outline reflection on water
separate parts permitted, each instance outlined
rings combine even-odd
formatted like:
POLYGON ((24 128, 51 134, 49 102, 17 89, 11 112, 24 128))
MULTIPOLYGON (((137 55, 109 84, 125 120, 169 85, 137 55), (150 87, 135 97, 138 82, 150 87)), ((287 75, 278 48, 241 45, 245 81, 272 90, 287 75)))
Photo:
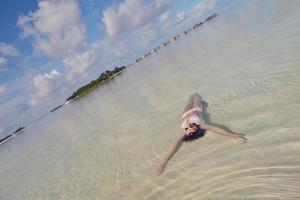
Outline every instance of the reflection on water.
POLYGON ((233 11, 224 13, 215 21, 162 50, 157 54, 146 59, 128 70, 110 84, 98 89, 86 97, 66 107, 30 129, 16 139, 0 147, 1 166, 0 199, 169 199, 300 199, 300 160, 296 153, 300 151, 300 128, 299 124, 300 96, 300 24, 299 1, 270 1, 258 2, 252 1, 233 11), (171 144, 175 141, 180 130, 180 114, 188 95, 197 91, 208 104, 207 111, 211 122, 228 127, 234 131, 246 134, 249 140, 247 144, 241 145, 222 137, 209 133, 199 141, 184 145, 171 161, 162 177, 155 176, 155 170, 171 144))

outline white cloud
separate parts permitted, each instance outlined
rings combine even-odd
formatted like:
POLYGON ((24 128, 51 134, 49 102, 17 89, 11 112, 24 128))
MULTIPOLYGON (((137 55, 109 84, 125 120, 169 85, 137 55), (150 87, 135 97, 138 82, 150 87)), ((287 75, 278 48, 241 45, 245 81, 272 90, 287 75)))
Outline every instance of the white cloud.
POLYGON ((129 45, 127 40, 124 38, 123 37, 116 40, 113 39, 108 37, 93 44, 94 48, 97 49, 98 55, 101 55, 101 62, 104 63, 108 64, 112 61, 117 59, 122 56, 123 56, 130 51, 132 42, 129 45))
POLYGON ((19 54, 19 53, 16 48, 15 48, 11 45, 4 42, 0 42, 0 71, 5 71, 8 69, 5 66, 7 62, 7 57, 12 56, 10 57, 18 56, 19 54))
POLYGON ((149 45, 158 35, 158 29, 154 23, 149 23, 145 25, 137 30, 121 35, 116 39, 111 37, 107 37, 100 41, 94 44, 94 47, 97 51, 97 57, 101 54, 101 58, 96 58, 98 61, 101 59, 102 66, 109 66, 124 65, 128 63, 128 58, 132 59, 137 56, 141 56, 141 52, 145 51, 148 46, 149 49, 149 45))
POLYGON ((177 16, 176 23, 179 23, 185 20, 188 16, 188 14, 184 11, 177 13, 177 16))
POLYGON ((81 13, 78 5, 76 1, 72 0, 54 0, 50 1, 39 1, 37 10, 26 15, 19 16, 17 24, 22 30, 22 37, 33 37, 33 46, 35 51, 49 56, 57 56, 66 55, 73 52, 85 39, 85 27, 81 19, 81 13))
POLYGON ((165 27, 166 28, 168 29, 182 22, 188 18, 188 15, 186 11, 182 11, 177 13, 176 16, 173 16, 172 12, 169 10, 167 11, 160 16, 160 20, 163 24, 165 27))
POLYGON ((63 62, 66 67, 68 70, 67 74, 66 75, 66 80, 70 82, 74 82, 75 78, 79 76, 80 75, 84 76, 84 74, 88 68, 89 69, 97 60, 96 53, 94 49, 92 49, 85 52, 79 54, 75 54, 69 57, 64 59, 63 62))
POLYGON ((8 127, 12 128, 15 127, 21 124, 15 124, 20 122, 22 117, 23 113, 29 108, 24 99, 24 96, 19 96, 11 98, 7 101, 6 101, 1 104, 0 105, 0 117, 1 125, 3 126, 4 132, 8 127))
POLYGON ((14 46, 8 44, 4 42, 0 42, 0 55, 5 56, 17 56, 18 54, 18 53, 17 49, 13 47, 14 46))
POLYGON ((38 104, 46 97, 52 92, 56 89, 61 85, 63 81, 63 77, 62 74, 55 70, 52 70, 48 75, 47 73, 38 75, 33 78, 33 84, 31 88, 29 88, 30 92, 30 104, 34 106, 38 104))
POLYGON ((148 45, 153 39, 157 37, 158 33, 156 28, 155 27, 152 23, 149 23, 149 24, 141 28, 141 29, 138 34, 139 34, 139 39, 137 39, 141 42, 138 44, 142 46, 139 46, 142 48, 148 45))
POLYGON ((0 85, 0 94, 6 91, 6 86, 4 85, 0 85))
POLYGON ((147 24, 153 20, 153 18, 157 17, 166 11, 169 5, 169 1, 163 1, 159 0, 153 1, 148 4, 144 4, 142 0, 126 0, 120 3, 116 8, 110 7, 106 8, 103 12, 103 21, 106 27, 107 34, 111 37, 113 37, 121 34, 141 27, 147 24))
POLYGON ((198 16, 204 15, 203 14, 207 11, 209 11, 214 9, 216 4, 216 0, 204 0, 202 1, 194 7, 194 13, 198 16))
POLYGON ((6 63, 6 59, 4 57, 0 57, 0 66, 7 64, 6 63))
POLYGON ((159 0, 151 1, 147 4, 140 0, 126 0, 115 7, 108 7, 103 12, 103 17, 104 27, 100 28, 107 31, 107 37, 97 43, 97 48, 101 53, 101 60, 105 63, 116 65, 121 64, 125 61, 124 57, 131 58, 135 56, 140 56, 140 52, 149 46, 150 43, 156 39, 159 34, 161 23, 157 23, 159 18, 163 18, 162 14, 166 16, 171 11, 168 11, 171 1, 167 0, 163 1, 159 0))
POLYGON ((169 10, 167 10, 167 11, 162 14, 161 13, 160 20, 163 21, 167 21, 171 19, 172 17, 172 12, 169 10))

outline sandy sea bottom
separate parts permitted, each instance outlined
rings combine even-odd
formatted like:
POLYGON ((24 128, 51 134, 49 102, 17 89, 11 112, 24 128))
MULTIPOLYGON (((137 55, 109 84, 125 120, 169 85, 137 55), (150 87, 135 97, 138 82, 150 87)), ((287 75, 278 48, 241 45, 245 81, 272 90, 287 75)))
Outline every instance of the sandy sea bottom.
POLYGON ((300 58, 300 1, 268 1, 260 2, 252 1, 220 15, 218 19, 163 49, 129 69, 109 84, 96 90, 86 97, 68 105, 31 128, 17 138, 1 146, 0 155, 1 162, 0 169, 0 199, 10 200, 25 199, 197 199, 296 199, 300 199, 300 159, 298 155, 300 148, 300 58), (163 176, 159 177, 155 175, 156 168, 180 133, 180 114, 189 95, 194 92, 198 92, 206 103, 204 115, 205 121, 226 127, 236 132, 244 133, 249 140, 248 144, 238 144, 234 141, 208 132, 204 138, 195 142, 185 144, 170 162, 163 176))

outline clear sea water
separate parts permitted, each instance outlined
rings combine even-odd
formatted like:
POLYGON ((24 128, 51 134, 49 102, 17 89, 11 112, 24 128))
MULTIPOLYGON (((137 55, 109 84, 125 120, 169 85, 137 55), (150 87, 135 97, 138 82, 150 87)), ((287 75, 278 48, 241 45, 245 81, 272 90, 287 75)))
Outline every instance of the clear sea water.
POLYGON ((126 199, 130 200, 149 199, 201 199, 205 200, 212 199, 276 199, 293 200, 300 199, 300 26, 300 0, 292 1, 246 1, 241 5, 225 11, 215 20, 147 58, 127 70, 109 84, 99 88, 84 98, 66 106, 61 110, 47 117, 12 140, 0 146, 0 199, 7 200, 32 199, 126 199), (208 122, 224 126, 236 132, 245 134, 249 141, 244 145, 210 132, 200 140, 183 145, 181 149, 169 163, 162 177, 155 176, 156 169, 180 133, 181 112, 189 95, 195 92, 199 93, 207 104, 203 118, 208 122))

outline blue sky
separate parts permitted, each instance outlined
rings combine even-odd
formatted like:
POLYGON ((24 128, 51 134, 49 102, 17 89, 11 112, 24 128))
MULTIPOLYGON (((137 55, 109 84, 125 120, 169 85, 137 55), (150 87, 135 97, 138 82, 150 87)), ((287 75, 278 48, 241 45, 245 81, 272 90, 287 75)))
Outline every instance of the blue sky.
POLYGON ((0 136, 9 131, 19 126, 26 125, 48 111, 53 107, 62 103, 77 88, 93 79, 105 70, 118 66, 125 65, 137 56, 139 56, 160 43, 162 39, 169 37, 175 32, 184 28, 213 12, 224 3, 224 1, 210 0, 107 0, 28 0, 24 1, 14 0, 2 0, 0 10, 0 22, 2 28, 0 34, 0 136))

